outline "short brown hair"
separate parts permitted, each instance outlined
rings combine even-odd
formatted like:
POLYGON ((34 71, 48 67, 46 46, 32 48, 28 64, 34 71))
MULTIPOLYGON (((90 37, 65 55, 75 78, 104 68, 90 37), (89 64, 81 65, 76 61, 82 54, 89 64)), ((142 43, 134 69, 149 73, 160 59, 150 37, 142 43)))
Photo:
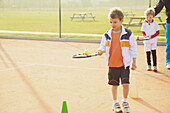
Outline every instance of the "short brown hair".
POLYGON ((153 15, 153 18, 155 16, 155 12, 153 8, 149 8, 145 11, 144 15, 146 16, 151 15, 153 15))
POLYGON ((108 15, 109 19, 112 18, 112 19, 117 18, 119 18, 121 21, 124 17, 124 15, 121 9, 119 8, 112 8, 109 13, 108 15))

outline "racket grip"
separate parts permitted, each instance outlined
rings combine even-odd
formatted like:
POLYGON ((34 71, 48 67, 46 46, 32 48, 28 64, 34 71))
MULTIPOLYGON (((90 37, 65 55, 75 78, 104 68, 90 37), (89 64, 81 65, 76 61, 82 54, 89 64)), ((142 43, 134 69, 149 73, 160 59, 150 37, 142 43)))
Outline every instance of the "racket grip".
POLYGON ((97 55, 102 55, 103 53, 103 51, 99 50, 97 51, 97 55))
POLYGON ((150 40, 151 39, 147 36, 145 36, 144 39, 146 39, 150 40))

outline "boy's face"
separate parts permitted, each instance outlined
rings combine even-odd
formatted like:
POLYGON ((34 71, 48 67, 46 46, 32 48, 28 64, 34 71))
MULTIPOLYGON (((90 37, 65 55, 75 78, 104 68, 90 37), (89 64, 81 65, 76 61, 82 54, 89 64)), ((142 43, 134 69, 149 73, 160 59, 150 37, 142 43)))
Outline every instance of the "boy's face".
POLYGON ((147 19, 148 23, 152 23, 153 17, 153 15, 147 15, 147 19))
POLYGON ((114 31, 118 31, 121 30, 121 26, 123 21, 123 19, 120 20, 119 18, 113 18, 115 19, 111 18, 109 19, 110 23, 111 26, 114 31))

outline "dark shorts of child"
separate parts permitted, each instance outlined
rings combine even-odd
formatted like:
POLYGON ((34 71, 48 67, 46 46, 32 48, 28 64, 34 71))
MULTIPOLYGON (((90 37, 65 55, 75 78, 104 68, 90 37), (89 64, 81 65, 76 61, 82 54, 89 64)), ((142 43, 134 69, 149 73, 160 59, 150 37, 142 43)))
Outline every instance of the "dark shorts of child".
POLYGON ((129 76, 130 72, 129 65, 125 70, 124 66, 120 67, 109 67, 108 78, 109 81, 108 82, 109 85, 119 85, 119 81, 121 78, 121 84, 129 84, 129 76))

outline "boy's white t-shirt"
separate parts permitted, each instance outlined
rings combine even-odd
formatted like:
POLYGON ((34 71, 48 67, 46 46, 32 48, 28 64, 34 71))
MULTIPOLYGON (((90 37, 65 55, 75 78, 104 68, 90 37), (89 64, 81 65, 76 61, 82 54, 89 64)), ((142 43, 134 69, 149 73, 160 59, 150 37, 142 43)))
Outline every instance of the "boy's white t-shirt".
MULTIPOLYGON (((143 23, 141 29, 142 32, 143 30, 146 34, 146 36, 151 36, 155 34, 156 32, 156 31, 160 30, 160 28, 157 22, 153 21, 154 22, 150 23, 150 25, 146 22, 143 23)), ((157 37, 155 37, 151 39, 148 41, 151 43, 157 43, 157 37)))

